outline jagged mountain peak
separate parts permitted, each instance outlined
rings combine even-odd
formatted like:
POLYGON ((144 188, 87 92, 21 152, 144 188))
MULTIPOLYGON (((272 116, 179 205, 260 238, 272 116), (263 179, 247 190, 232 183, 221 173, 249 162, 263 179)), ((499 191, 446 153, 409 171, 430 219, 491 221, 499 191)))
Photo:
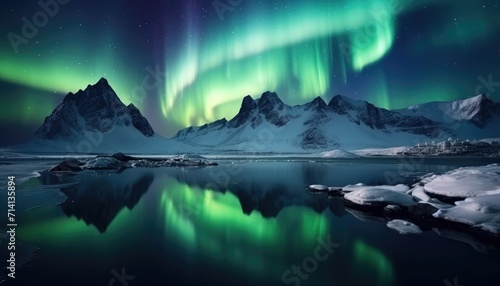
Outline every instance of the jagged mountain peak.
POLYGON ((368 102, 363 100, 357 100, 338 94, 331 98, 331 100, 328 105, 331 106, 333 106, 341 104, 353 106, 362 106, 368 104, 368 102))
POLYGON ((377 109, 378 108, 365 101, 359 100, 355 100, 338 94, 333 97, 328 104, 329 108, 330 106, 334 112, 338 114, 344 115, 350 113, 348 112, 354 110, 361 111, 377 109))
POLYGON ((305 110, 315 109, 316 110, 326 110, 328 107, 327 103, 320 97, 319 96, 315 98, 310 102, 304 105, 305 106, 305 110))
POLYGON ((311 103, 313 103, 313 104, 318 106, 319 107, 326 107, 327 105, 325 101, 319 96, 315 98, 314 98, 311 103))
POLYGON ((275 92, 265 91, 258 100, 258 106, 261 108, 267 106, 280 106, 285 104, 283 102, 275 92))
POLYGON ((45 120, 43 125, 39 128, 35 134, 36 138, 55 140, 78 141, 81 136, 88 132, 96 132, 105 133, 118 126, 121 127, 135 129, 147 137, 151 137, 155 135, 154 131, 147 120, 132 103, 127 106, 123 103, 105 78, 101 78, 96 84, 87 86, 86 90, 80 90, 75 94, 71 92, 67 94, 63 101, 45 120))
POLYGON ((97 85, 102 85, 109 86, 109 84, 106 78, 103 77, 102 76, 96 84, 97 85))
POLYGON ((262 92, 261 99, 270 99, 277 100, 281 101, 281 100, 277 94, 276 92, 267 91, 263 93, 262 92))
POLYGON ((474 96, 463 100, 466 101, 478 102, 485 101, 491 101, 487 96, 486 94, 482 93, 480 94, 479 94, 475 96, 474 96))
POLYGON ((249 95, 248 95, 243 98, 243 99, 239 113, 249 112, 257 107, 257 104, 253 98, 249 95))

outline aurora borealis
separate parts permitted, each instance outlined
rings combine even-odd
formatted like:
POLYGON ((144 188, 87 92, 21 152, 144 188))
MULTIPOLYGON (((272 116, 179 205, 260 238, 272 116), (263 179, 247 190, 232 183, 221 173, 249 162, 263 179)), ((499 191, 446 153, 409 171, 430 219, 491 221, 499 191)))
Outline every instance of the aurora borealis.
POLYGON ((27 139, 68 92, 75 92, 105 76, 125 104, 134 103, 150 122, 157 133, 169 137, 181 128, 235 115, 244 96, 250 94, 255 98, 268 89, 274 91, 289 105, 302 104, 319 95, 328 101, 335 94, 366 100, 385 108, 399 108, 426 101, 459 99, 475 95, 478 91, 488 93, 493 100, 499 101, 500 30, 499 1, 405 0, 346 0, 286 1, 282 0, 154 1, 129 2, 125 1, 58 1, 42 0, 41 3, 57 3, 58 10, 45 18, 35 16, 46 10, 36 1, 4 2, 1 20, 0 62, 0 130, 3 135, 0 145, 17 143, 27 139), (23 35, 24 18, 40 25, 30 38, 23 35), (26 39, 21 43, 12 44, 12 33, 26 39))

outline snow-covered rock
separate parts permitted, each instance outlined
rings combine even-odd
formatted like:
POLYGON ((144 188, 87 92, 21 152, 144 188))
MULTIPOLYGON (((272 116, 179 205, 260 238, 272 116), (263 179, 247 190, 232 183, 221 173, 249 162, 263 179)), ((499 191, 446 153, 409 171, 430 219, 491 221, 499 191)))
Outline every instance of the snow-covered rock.
POLYGON ((423 187, 419 186, 414 188, 411 190, 411 195, 418 201, 422 201, 426 202, 430 200, 431 198, 427 193, 426 195, 425 190, 423 187))
MULTIPOLYGON (((456 197, 460 198, 491 194, 500 194, 500 165, 496 164, 488 165, 489 166, 460 168, 441 175, 429 177, 424 186, 425 192, 448 197, 456 197)), ((416 195, 419 195, 420 191, 418 189, 416 195)))
POLYGON ((376 188, 388 190, 401 193, 406 193, 409 191, 409 187, 403 184, 399 184, 394 186, 389 185, 373 186, 367 186, 363 184, 356 184, 354 185, 349 185, 345 186, 342 190, 346 193, 355 191, 370 190, 374 188, 376 188))
POLYGON ((350 192, 345 194, 344 198, 348 201, 355 204, 365 206, 384 206, 389 205, 408 206, 412 205, 416 203, 410 195, 401 192, 395 191, 389 188, 385 188, 385 186, 375 186, 371 187, 367 186, 363 186, 362 188, 350 192))
POLYGON ((89 160, 83 165, 80 167, 83 169, 115 169, 121 166, 122 165, 122 161, 120 161, 112 157, 97 157, 89 160))
POLYGON ((309 186, 309 190, 310 190, 314 192, 326 192, 330 189, 326 186, 317 184, 314 184, 309 186))
POLYGON ((500 194, 494 194, 492 195, 483 195, 467 198, 463 201, 459 201, 455 202, 456 206, 446 209, 441 209, 434 214, 434 217, 469 225, 473 226, 495 233, 500 233, 500 194))
POLYGON ((196 160, 190 160, 185 157, 169 157, 165 158, 143 157, 134 157, 125 155, 122 153, 118 153, 111 156, 99 156, 92 158, 81 159, 79 160, 73 159, 67 160, 51 168, 50 171, 55 173, 66 172, 76 172, 84 170, 116 170, 124 168, 143 167, 143 168, 156 167, 189 167, 212 166, 219 165, 216 163, 205 160, 199 158, 201 157, 195 156, 196 160))
POLYGON ((384 211, 387 213, 392 214, 399 213, 403 210, 402 209, 400 206, 396 205, 388 205, 384 207, 384 211))
POLYGON ((422 230, 416 225, 415 224, 408 221, 397 219, 393 220, 392 220, 387 223, 387 227, 388 227, 397 231, 401 234, 421 234, 422 230))

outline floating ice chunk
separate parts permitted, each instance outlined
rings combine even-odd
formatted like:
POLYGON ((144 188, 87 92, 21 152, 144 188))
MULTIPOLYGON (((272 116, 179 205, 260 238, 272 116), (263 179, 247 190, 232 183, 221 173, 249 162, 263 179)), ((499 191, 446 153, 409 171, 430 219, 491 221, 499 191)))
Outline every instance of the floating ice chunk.
POLYGON ((389 221, 387 224, 388 227, 397 231, 401 234, 421 234, 422 230, 416 225, 410 222, 404 220, 396 219, 395 220, 389 221))

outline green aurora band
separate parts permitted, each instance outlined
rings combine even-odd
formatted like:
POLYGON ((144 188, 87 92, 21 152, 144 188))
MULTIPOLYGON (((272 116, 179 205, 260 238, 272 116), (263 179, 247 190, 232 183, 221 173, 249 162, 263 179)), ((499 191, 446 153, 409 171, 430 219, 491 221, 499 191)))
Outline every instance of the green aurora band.
MULTIPOLYGON (((157 132, 167 137, 173 135, 180 128, 207 123, 223 117, 230 118, 238 111, 243 97, 248 94, 257 97, 266 90, 276 91, 286 104, 302 104, 319 95, 326 100, 340 91, 347 96, 368 101, 385 108, 400 108, 428 101, 453 100, 473 95, 479 75, 486 77, 495 70, 494 65, 477 54, 477 47, 488 46, 497 33, 498 19, 495 15, 494 3, 470 1, 434 0, 356 0, 316 1, 296 0, 276 3, 272 1, 244 1, 232 11, 226 12, 224 20, 219 19, 215 10, 208 11, 206 21, 197 20, 201 10, 186 5, 187 18, 179 18, 179 31, 165 30, 168 36, 163 40, 151 37, 159 42, 158 46, 149 47, 140 40, 143 36, 119 21, 122 16, 117 12, 100 20, 107 23, 113 22, 114 30, 99 23, 87 26, 85 14, 77 21, 74 14, 62 13, 23 48, 19 54, 14 53, 7 37, 0 44, 0 81, 5 84, 2 95, 7 98, 0 108, 0 121, 35 126, 42 122, 68 92, 74 92, 98 81, 100 77, 106 77, 124 103, 133 103, 151 120, 157 132), (418 39, 408 39, 407 33, 402 25, 406 16, 423 11, 424 7, 435 12, 433 19, 423 19, 418 39), (145 68, 157 66, 166 77, 158 88, 149 91, 147 100, 137 94, 136 89, 148 74, 145 68), (421 67, 411 60, 425 58, 414 54, 433 56, 445 54, 444 59, 437 59, 434 67, 429 63, 421 67), (406 37, 405 41, 397 43, 397 38, 406 37), (453 49, 453 53, 446 54, 447 49, 453 49), (408 68, 404 58, 408 57, 408 68)), ((18 19, 4 28, 5 35, 12 31, 19 33, 22 22, 18 19)), ((77 7, 67 6, 68 12, 77 7)))
POLYGON ((391 48, 394 38, 394 19, 397 13, 403 10, 404 4, 398 1, 373 0, 369 1, 330 2, 314 3, 307 1, 293 1, 282 11, 274 13, 256 9, 244 14, 246 26, 235 20, 224 24, 224 29, 206 41, 189 39, 185 53, 179 56, 177 65, 165 64, 168 75, 166 82, 166 93, 161 103, 163 116, 183 126, 198 125, 223 117, 230 117, 237 111, 241 98, 247 94, 257 95, 266 90, 275 90, 281 88, 289 88, 289 94, 281 95, 290 104, 302 103, 317 96, 325 96, 330 89, 331 66, 346 66, 359 73, 367 66, 380 60, 391 48), (171 112, 180 108, 186 112, 171 112), (298 91, 293 92, 291 87, 295 86, 298 91))

